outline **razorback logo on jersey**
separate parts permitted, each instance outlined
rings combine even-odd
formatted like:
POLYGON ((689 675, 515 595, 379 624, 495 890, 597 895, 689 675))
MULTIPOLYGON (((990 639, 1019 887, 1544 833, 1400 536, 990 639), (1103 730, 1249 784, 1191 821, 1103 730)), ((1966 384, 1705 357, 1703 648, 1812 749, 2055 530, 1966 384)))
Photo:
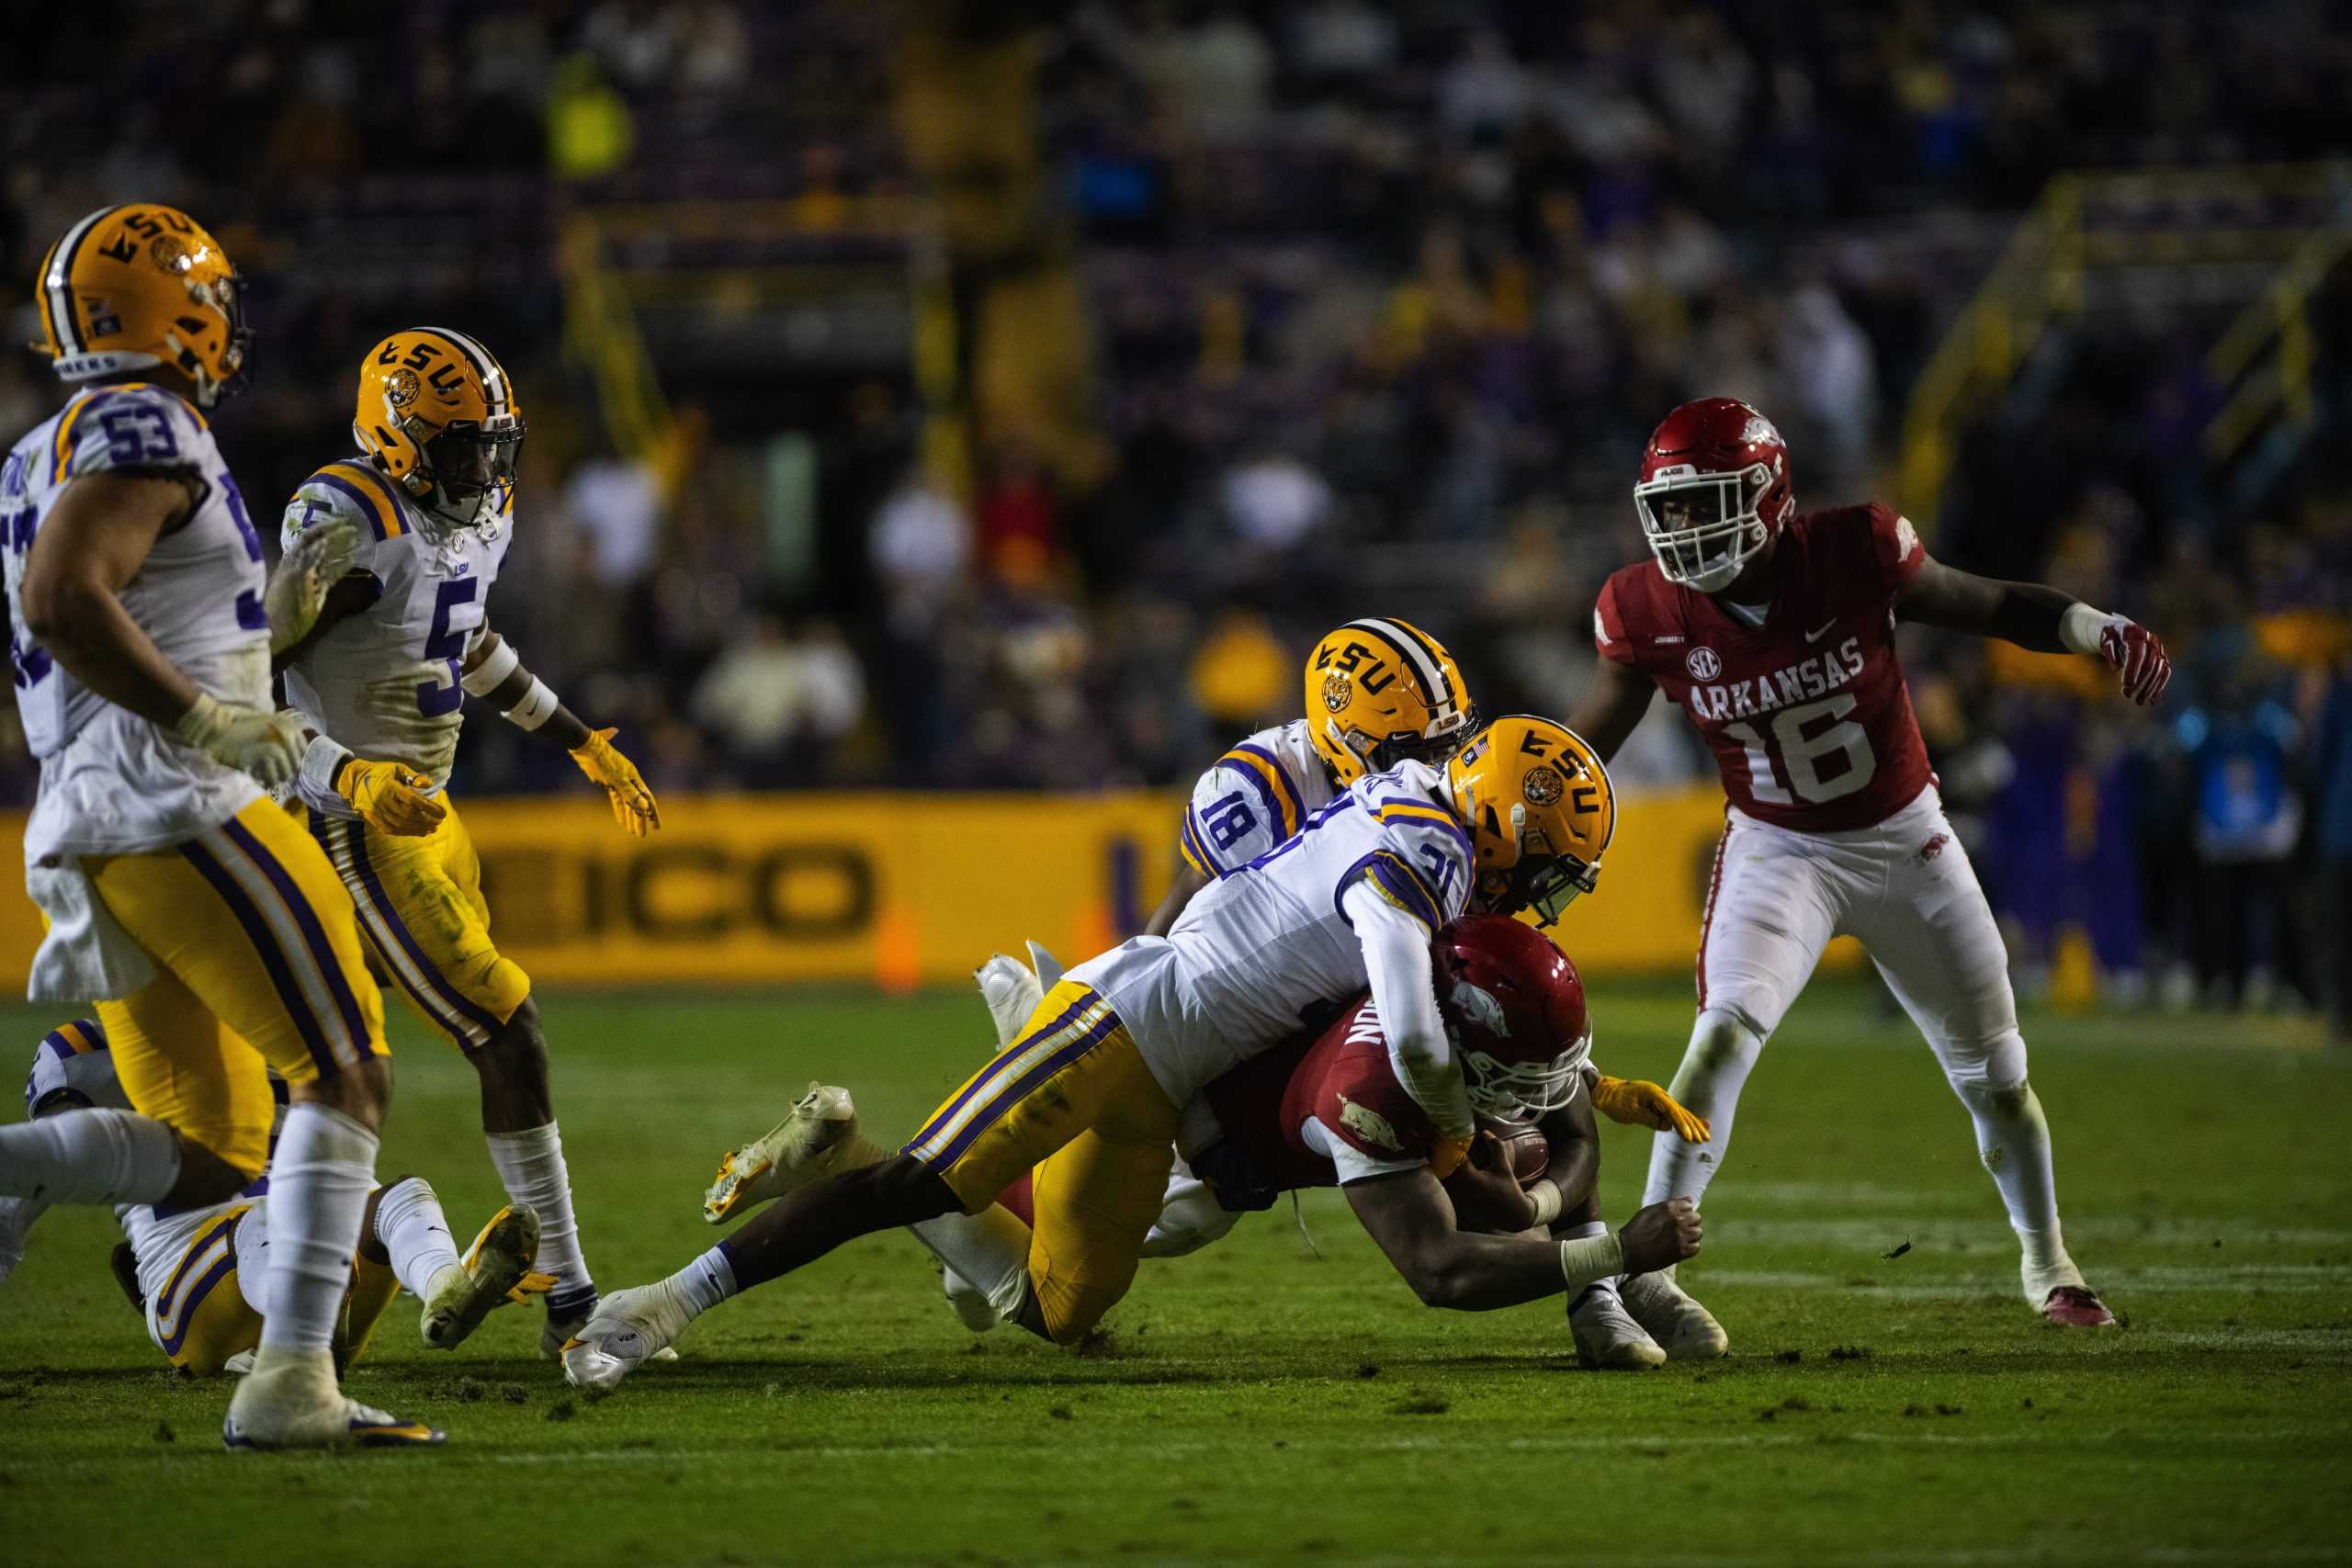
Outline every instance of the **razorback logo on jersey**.
POLYGON ((1338 1096, 1342 1127, 1364 1141, 1393 1151, 1401 1151, 1402 1145, 1393 1124, 1384 1116, 1368 1106, 1351 1100, 1343 1094, 1338 1096))

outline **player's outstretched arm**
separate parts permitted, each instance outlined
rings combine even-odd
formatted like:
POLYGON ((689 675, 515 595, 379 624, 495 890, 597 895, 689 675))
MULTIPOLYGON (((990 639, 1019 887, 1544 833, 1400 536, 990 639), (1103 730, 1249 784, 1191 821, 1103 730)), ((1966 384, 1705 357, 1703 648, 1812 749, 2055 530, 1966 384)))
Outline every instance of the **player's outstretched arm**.
POLYGON ((616 728, 593 730, 561 703, 545 683, 522 665, 518 652, 485 623, 468 653, 460 678, 468 694, 485 699, 511 722, 528 732, 543 735, 568 751, 584 774, 607 792, 616 822, 633 836, 641 837, 660 828, 659 807, 638 769, 611 743, 616 728))
POLYGON ((1605 658, 1598 661, 1591 679, 1565 720, 1566 728, 1584 739, 1605 761, 1611 761, 1645 716, 1656 694, 1656 684, 1648 674, 1605 658))
POLYGON ((1648 1272, 1697 1255, 1701 1238, 1700 1216, 1688 1200, 1676 1199, 1641 1210, 1616 1235, 1562 1243, 1530 1233, 1499 1235, 1469 1234, 1457 1229, 1453 1207, 1437 1178, 1425 1168, 1348 1182, 1342 1189, 1362 1224, 1425 1304, 1459 1310, 1488 1311, 1571 1292, 1620 1272, 1648 1272))
POLYGON ((2141 705, 2154 704, 2169 682, 2171 660, 2155 635, 2125 617, 2098 610, 2051 586, 1981 578, 1923 557, 1920 568, 1895 597, 1895 611, 1900 619, 2001 638, 2036 652, 2077 652, 2098 658, 2119 674, 2123 694, 2141 705))

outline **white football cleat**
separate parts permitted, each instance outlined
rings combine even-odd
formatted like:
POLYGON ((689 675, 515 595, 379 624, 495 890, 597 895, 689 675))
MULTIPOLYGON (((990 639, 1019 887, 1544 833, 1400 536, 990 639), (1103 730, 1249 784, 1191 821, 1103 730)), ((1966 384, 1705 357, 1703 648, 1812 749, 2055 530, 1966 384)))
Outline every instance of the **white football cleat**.
POLYGON ((1579 1364, 1591 1371, 1646 1371, 1664 1364, 1668 1357, 1626 1310, 1615 1291, 1598 1285, 1587 1288, 1570 1307, 1568 1318, 1579 1364))
MULTIPOLYGON (((545 1360, 561 1361, 566 1348, 593 1316, 595 1308, 593 1303, 588 1310, 560 1319, 550 1315, 543 1325, 539 1348, 540 1358, 545 1360)), ((646 1359, 657 1362, 674 1362, 681 1358, 674 1348, 666 1348, 646 1359)))
POLYGON ((261 1450, 427 1446, 443 1443, 446 1434, 424 1423, 409 1421, 343 1396, 334 1383, 329 1352, 272 1353, 267 1365, 248 1373, 238 1385, 223 1426, 223 1445, 232 1450, 261 1450))
POLYGON ((1002 1320, 985 1292, 967 1280, 952 1268, 943 1269, 943 1286, 946 1299, 963 1325, 975 1334, 988 1333, 997 1327, 1002 1320))
POLYGON ((607 1392, 646 1361, 656 1359, 684 1328, 691 1317, 674 1288, 666 1281, 605 1293, 592 1314, 562 1348, 562 1359, 567 1383, 583 1389, 607 1392))
POLYGON ((1042 1001, 1044 988, 1036 974, 1018 960, 997 953, 975 972, 975 978, 990 1017, 999 1050, 1011 1045, 1042 1001))
POLYGON ((787 1117, 762 1137, 725 1155, 703 1201, 704 1217, 708 1224, 721 1224, 763 1202, 786 1195, 840 1167, 842 1155, 857 1140, 858 1123, 853 1100, 846 1089, 812 1083, 787 1117))
POLYGON ((427 1348, 445 1350, 456 1348, 524 1280, 536 1258, 540 1225, 536 1211, 526 1206, 510 1206, 498 1211, 480 1232, 459 1265, 443 1269, 431 1282, 420 1320, 420 1333, 427 1348))
POLYGON ((1664 1270, 1622 1277, 1618 1289, 1627 1312, 1670 1360, 1719 1359, 1728 1354, 1728 1335, 1706 1309, 1680 1289, 1664 1270))

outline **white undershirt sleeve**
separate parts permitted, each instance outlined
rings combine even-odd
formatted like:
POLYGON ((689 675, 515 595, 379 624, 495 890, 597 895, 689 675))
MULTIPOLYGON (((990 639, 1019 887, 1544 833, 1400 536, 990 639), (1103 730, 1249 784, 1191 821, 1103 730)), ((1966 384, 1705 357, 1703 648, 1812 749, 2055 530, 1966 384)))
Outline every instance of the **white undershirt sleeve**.
POLYGON ((1346 888, 1340 902, 1362 945, 1373 999, 1385 1033, 1391 1063, 1399 1082, 1430 1117, 1441 1138, 1466 1140, 1473 1135, 1475 1124, 1462 1072, 1455 1061, 1436 1000, 1429 928, 1363 881, 1346 888))
POLYGON ((1340 1185, 1380 1176, 1419 1170, 1427 1163, 1423 1159, 1385 1160, 1367 1156, 1334 1134, 1319 1118, 1311 1116, 1301 1126, 1302 1141, 1314 1152, 1333 1161, 1340 1185))

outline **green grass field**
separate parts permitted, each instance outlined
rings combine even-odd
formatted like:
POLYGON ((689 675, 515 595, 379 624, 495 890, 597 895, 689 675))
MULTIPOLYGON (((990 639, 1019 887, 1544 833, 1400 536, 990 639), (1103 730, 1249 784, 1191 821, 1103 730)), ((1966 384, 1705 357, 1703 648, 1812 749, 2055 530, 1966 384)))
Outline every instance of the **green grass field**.
MULTIPOLYGON (((0 1557, 9 1562, 701 1563, 941 1562, 1809 1563, 2278 1563, 2352 1561, 2352 1057, 2322 1049, 2314 1025, 2205 1017, 2030 1018, 2034 1077, 2053 1122, 2071 1248, 2130 1325, 2098 1336, 2045 1329, 2019 1303, 2013 1246, 1959 1111, 1923 1046, 1857 987, 1823 985, 1790 1018, 1747 1089, 1729 1164, 1709 1196, 1707 1252, 1683 1276, 1733 1335, 1729 1359, 1629 1376, 1578 1372, 1557 1302, 1478 1316, 1420 1308, 1329 1192, 1276 1210, 1199 1257, 1148 1265, 1102 1354, 1074 1358, 1006 1330, 975 1340, 945 1310, 929 1258, 901 1235, 875 1237, 702 1319, 674 1367, 650 1369, 602 1402, 570 1396, 524 1312, 503 1312, 452 1356, 417 1347, 412 1302, 396 1303, 351 1391, 450 1430, 442 1450, 338 1458, 228 1456, 217 1441, 228 1390, 175 1379, 107 1278, 106 1214, 52 1213, 0 1301, 0 1557)), ((564 1127, 591 1259, 605 1284, 638 1282, 709 1244, 696 1202, 718 1152, 768 1124, 811 1076, 852 1085, 871 1131, 901 1134, 978 1057, 986 1023, 970 997, 790 994, 547 998, 564 1127)), ((401 1020, 398 1094, 382 1169, 430 1175, 461 1230, 498 1201, 463 1064, 401 1020)), ((1603 1063, 1620 1074, 1668 1077, 1689 1023, 1687 989, 1609 987, 1594 999, 1603 1063)), ((1619 1218, 1637 1195, 1649 1134, 1607 1127, 1605 1190, 1619 1218)), ((53 1020, 6 1010, 14 1063, 53 1020)))

